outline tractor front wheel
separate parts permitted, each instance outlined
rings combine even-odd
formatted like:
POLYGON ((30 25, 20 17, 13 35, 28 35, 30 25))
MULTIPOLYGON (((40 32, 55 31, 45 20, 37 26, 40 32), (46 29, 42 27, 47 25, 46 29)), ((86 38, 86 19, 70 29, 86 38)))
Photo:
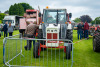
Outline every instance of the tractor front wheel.
POLYGON ((66 45, 66 59, 71 59, 71 47, 70 43, 67 47, 66 45))
POLYGON ((38 42, 36 43, 35 44, 33 50, 33 54, 34 58, 39 58, 40 54, 40 50, 39 47, 40 49, 39 44, 38 42))
MULTIPOLYGON (((39 29, 38 32, 38 37, 37 35, 38 39, 43 39, 43 34, 42 29, 39 29)), ((38 41, 43 45, 45 45, 45 41, 41 40, 38 41)))
MULTIPOLYGON (((73 30, 67 30, 66 35, 66 39, 68 39, 72 41, 73 43, 73 30)), ((71 51, 72 49, 72 43, 71 45, 71 51)), ((72 42, 67 42, 70 43, 72 42)))

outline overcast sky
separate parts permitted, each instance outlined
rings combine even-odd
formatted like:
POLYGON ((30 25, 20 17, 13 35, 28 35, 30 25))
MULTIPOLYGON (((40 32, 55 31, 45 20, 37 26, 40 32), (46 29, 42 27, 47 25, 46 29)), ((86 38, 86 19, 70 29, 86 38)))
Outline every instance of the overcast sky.
POLYGON ((73 17, 72 15, 72 19, 79 17, 83 15, 87 15, 91 16, 92 20, 93 19, 100 16, 100 0, 0 0, 0 11, 3 12, 9 9, 10 5, 13 5, 14 3, 18 3, 22 2, 29 3, 33 8, 38 9, 38 5, 39 7, 40 5, 41 13, 45 7, 46 9, 46 6, 49 6, 49 8, 66 8, 68 13, 72 13, 73 17))

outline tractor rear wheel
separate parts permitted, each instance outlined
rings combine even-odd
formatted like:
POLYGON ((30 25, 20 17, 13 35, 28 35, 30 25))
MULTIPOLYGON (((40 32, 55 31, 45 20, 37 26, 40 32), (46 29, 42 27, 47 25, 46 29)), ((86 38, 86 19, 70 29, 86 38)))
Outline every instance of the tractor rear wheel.
POLYGON ((66 59, 71 59, 71 47, 70 43, 67 47, 66 45, 66 59))
POLYGON ((98 32, 95 33, 96 35, 93 37, 93 50, 96 52, 100 52, 100 34, 97 34, 98 32))
POLYGON ((37 43, 39 42, 35 43, 33 50, 33 54, 34 58, 39 58, 40 54, 39 43, 37 43))

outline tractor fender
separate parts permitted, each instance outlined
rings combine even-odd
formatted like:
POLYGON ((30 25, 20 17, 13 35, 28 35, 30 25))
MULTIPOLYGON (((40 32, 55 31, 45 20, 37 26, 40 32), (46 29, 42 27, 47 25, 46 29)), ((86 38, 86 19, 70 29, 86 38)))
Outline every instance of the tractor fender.
POLYGON ((72 29, 72 25, 70 24, 69 23, 67 29, 72 29))

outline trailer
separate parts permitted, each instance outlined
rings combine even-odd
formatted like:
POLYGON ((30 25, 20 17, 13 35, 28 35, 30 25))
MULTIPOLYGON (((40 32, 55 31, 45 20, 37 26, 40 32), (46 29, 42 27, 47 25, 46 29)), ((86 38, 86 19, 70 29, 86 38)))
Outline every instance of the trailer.
MULTIPOLYGON (((38 10, 33 9, 29 9, 25 11, 27 12, 25 14, 24 12, 24 17, 20 19, 19 32, 22 33, 23 37, 27 26, 27 23, 25 22, 29 22, 34 24, 35 21, 38 26, 42 21, 41 16, 41 12, 38 10)), ((36 32, 38 31, 37 29, 36 32)))

